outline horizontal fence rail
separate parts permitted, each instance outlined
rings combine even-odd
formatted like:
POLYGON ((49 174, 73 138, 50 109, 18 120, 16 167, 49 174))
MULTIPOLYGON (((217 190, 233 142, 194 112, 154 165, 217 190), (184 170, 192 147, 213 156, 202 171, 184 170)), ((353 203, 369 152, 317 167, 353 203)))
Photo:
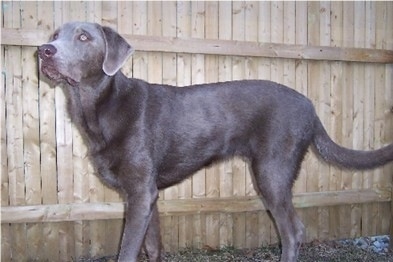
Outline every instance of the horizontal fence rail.
MULTIPOLYGON (((25 206, 1 207, 1 223, 24 223, 51 222, 91 220, 120 219, 124 217, 124 203, 73 203, 71 204, 43 205, 25 206)), ((258 196, 251 196, 249 197, 229 197, 219 198, 185 199, 159 200, 158 205, 159 211, 161 216, 183 215, 202 213, 234 213, 264 211, 266 210, 261 200, 258 196)), ((300 193, 294 195, 293 201, 295 208, 322 207, 334 206, 341 204, 351 205, 354 204, 379 203, 391 201, 391 192, 390 188, 378 190, 370 189, 307 193, 300 193)))
MULTIPOLYGON (((136 35, 123 35, 134 48, 139 51, 150 51, 197 54, 224 55, 276 58, 300 59, 305 60, 347 61, 352 62, 383 63, 393 63, 393 50, 374 49, 364 48, 351 48, 287 44, 269 43, 262 43, 246 41, 223 40, 203 39, 194 38, 186 39, 171 37, 136 35)), ((30 46, 38 46, 48 41, 49 37, 48 33, 41 30, 17 29, 12 29, 2 28, 2 45, 30 46)))

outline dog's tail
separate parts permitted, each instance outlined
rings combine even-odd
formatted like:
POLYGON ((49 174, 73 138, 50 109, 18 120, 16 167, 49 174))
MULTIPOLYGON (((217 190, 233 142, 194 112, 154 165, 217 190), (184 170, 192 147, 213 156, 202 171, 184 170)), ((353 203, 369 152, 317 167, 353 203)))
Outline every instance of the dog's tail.
POLYGON ((318 117, 317 117, 315 121, 314 128, 314 136, 313 143, 322 158, 329 163, 338 165, 345 168, 363 170, 375 168, 383 165, 393 160, 393 143, 389 145, 377 150, 367 151, 353 150, 342 147, 332 141, 322 124, 318 117))

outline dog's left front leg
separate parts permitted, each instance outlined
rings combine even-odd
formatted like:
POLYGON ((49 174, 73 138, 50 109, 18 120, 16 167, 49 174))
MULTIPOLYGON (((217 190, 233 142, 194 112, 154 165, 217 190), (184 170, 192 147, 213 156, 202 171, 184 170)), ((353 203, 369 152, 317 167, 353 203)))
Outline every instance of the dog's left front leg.
POLYGON ((158 190, 155 185, 151 185, 149 189, 142 185, 135 185, 133 192, 128 192, 126 214, 126 219, 120 251, 119 260, 121 262, 136 262, 142 245, 145 238, 146 232, 152 216, 158 196, 158 190))

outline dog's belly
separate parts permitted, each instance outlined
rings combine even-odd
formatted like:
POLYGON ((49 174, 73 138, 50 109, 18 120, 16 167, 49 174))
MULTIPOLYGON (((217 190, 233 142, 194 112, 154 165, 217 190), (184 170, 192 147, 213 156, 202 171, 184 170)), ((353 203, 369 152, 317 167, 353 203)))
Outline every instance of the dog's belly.
POLYGON ((181 182, 192 175, 199 170, 215 162, 220 159, 212 158, 211 160, 201 161, 200 162, 188 163, 179 162, 171 168, 168 168, 159 172, 157 180, 157 185, 158 189, 163 189, 172 186, 181 182))
POLYGON ((199 170, 216 162, 230 158, 236 155, 246 158, 250 155, 251 148, 249 145, 250 141, 241 136, 237 137, 226 137, 224 133, 220 136, 213 136, 209 138, 196 138, 192 141, 188 140, 183 140, 178 138, 173 147, 166 151, 165 156, 160 163, 157 169, 157 185, 159 189, 168 187, 178 183, 192 175, 199 170))

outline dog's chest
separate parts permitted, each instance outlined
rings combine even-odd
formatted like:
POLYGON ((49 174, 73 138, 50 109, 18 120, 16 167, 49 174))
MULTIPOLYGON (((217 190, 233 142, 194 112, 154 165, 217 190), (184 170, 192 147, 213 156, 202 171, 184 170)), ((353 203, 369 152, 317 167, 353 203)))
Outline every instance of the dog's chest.
POLYGON ((113 154, 108 154, 110 155, 100 153, 96 153, 91 156, 93 164, 96 170, 97 174, 98 177, 104 182, 110 186, 117 188, 121 188, 121 184, 118 178, 118 173, 119 159, 115 159, 118 158, 113 154))

